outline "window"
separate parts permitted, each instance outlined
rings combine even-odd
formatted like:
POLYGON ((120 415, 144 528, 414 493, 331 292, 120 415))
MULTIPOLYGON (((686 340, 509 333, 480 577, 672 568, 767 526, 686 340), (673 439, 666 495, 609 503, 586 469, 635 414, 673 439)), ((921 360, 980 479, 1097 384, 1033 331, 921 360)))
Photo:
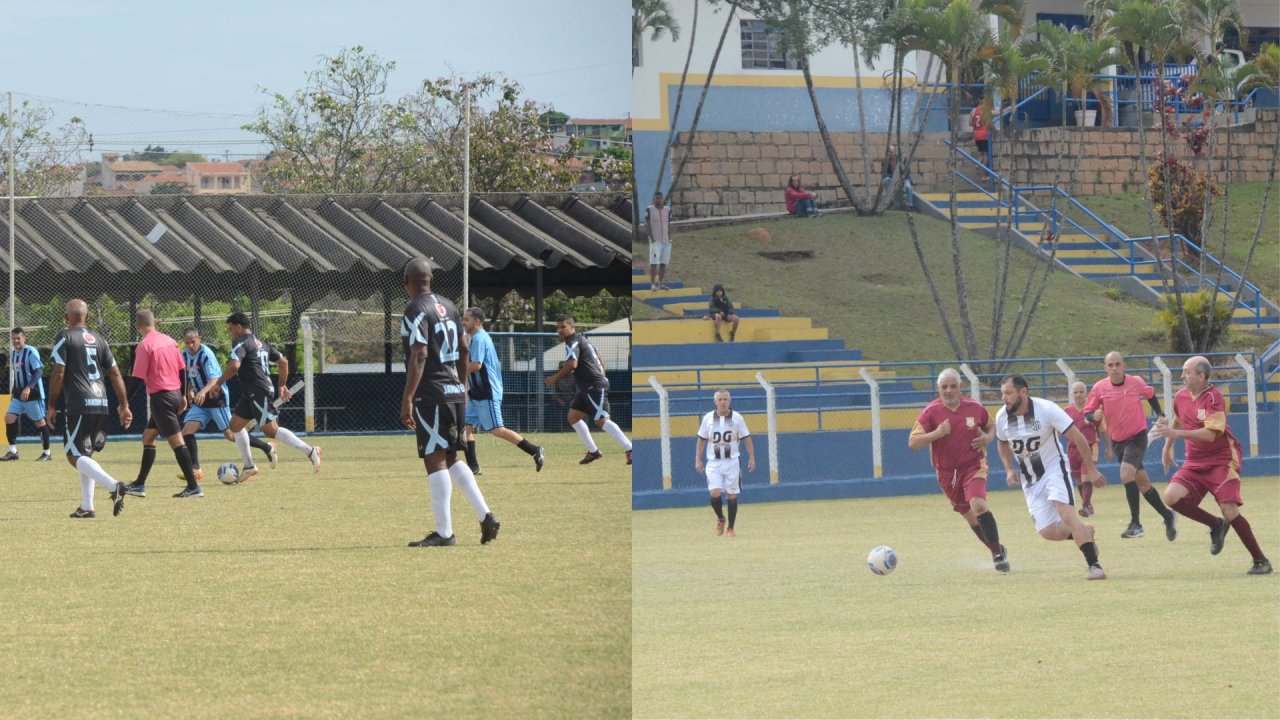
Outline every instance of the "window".
POLYGON ((201 177, 201 187, 206 189, 210 187, 210 178, 206 177, 201 177))
POLYGON ((220 178, 220 187, 223 189, 227 189, 231 188, 231 178, 224 176, 220 178))
POLYGON ((782 47, 782 39, 781 34, 771 29, 763 20, 741 20, 742 69, 799 69, 798 59, 789 58, 782 47))

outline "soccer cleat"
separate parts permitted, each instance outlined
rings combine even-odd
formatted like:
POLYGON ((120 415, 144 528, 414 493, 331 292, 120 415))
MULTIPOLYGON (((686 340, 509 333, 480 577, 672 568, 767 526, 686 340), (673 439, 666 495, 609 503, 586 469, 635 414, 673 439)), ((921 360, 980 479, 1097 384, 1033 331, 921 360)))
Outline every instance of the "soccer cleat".
POLYGON ((257 475, 259 471, 255 466, 247 466, 241 470, 234 484, 240 484, 257 475))
POLYGON ((487 544, 497 538, 500 527, 500 521, 491 513, 487 513, 484 519, 480 522, 481 532, 481 544, 487 544))
POLYGON ((1086 576, 1086 580, 1103 580, 1107 578, 1107 575, 1104 569, 1099 565, 1095 564, 1090 566, 1086 576))
POLYGON ((726 529, 725 534, 726 537, 736 537, 736 533, 734 529, 730 527, 726 529))
POLYGON ((1082 517, 1090 517, 1094 515, 1094 509, 1091 504, 1088 504, 1083 506, 1079 514, 1082 517))
POLYGON ((1144 537, 1144 531, 1141 525, 1136 523, 1131 523, 1126 530, 1122 532, 1121 537, 1126 539, 1135 538, 1140 538, 1144 537))
POLYGON ((726 523, 724 519, 717 519, 715 531, 717 536, 724 534, 725 528, 726 523))
POLYGON ((625 465, 632 465, 632 450, 628 450, 625 452, 626 460, 625 465))
POLYGON ((274 470, 277 467, 278 457, 277 447, 275 443, 269 443, 270 449, 268 453, 269 463, 269 468, 274 470))
MULTIPOLYGON (((197 482, 202 481, 204 477, 202 470, 198 468, 194 468, 193 473, 194 477, 197 482)), ((176 476, 177 479, 185 482, 185 475, 179 471, 176 476)))
POLYGON ((116 487, 111 491, 110 495, 113 502, 113 516, 119 516, 123 510, 124 504, 124 500, 127 494, 126 484, 117 481, 116 487))
POLYGON ((734 342, 736 337, 736 331, 731 331, 730 334, 729 338, 729 342, 734 342))
POLYGON ((1170 510, 1170 518, 1165 523, 1166 534, 1167 540, 1171 542, 1175 540, 1177 536, 1176 521, 1178 515, 1176 511, 1170 510))
POLYGON ((314 472, 317 473, 320 471, 321 461, 321 454, 322 450, 320 446, 314 446, 308 456, 308 458, 312 463, 314 467, 314 472))
POLYGON ((1005 546, 1001 545, 1000 552, 993 555, 994 567, 996 571, 1003 573, 1010 572, 1010 564, 1007 559, 1007 552, 1005 546))
POLYGON ((14 451, 10 451, 3 456, 0 456, 0 461, 15 461, 19 459, 18 453, 14 451))
POLYGON ((477 465, 473 467, 469 465, 469 468, 472 472, 474 476, 479 476, 483 475, 483 471, 481 467, 477 465))
POLYGON ((545 460, 545 454, 543 446, 538 446, 534 458, 536 472, 540 472, 543 467, 545 460))
POLYGON ((602 458, 602 454, 598 451, 587 451, 583 459, 579 461, 579 465, 585 465, 602 458))
POLYGON ((1271 574, 1273 571, 1272 566, 1268 559, 1263 558, 1254 561, 1253 565, 1250 570, 1248 570, 1246 574, 1251 575, 1256 575, 1271 574))
POLYGON ((1217 555, 1222 551, 1225 542, 1225 538, 1231 527, 1229 522, 1224 518, 1220 518, 1220 522, 1218 526, 1210 531, 1211 544, 1210 549, 1211 555, 1217 555))
POLYGON ((52 456, 50 451, 46 450, 36 459, 37 462, 48 461, 52 461, 52 456))
POLYGON ((456 537, 451 535, 447 538, 442 537, 437 532, 433 531, 420 540, 408 542, 408 547, 424 547, 447 546, 452 546, 456 545, 456 537))
POLYGON ((184 488, 183 490, 173 495, 174 498, 200 498, 204 496, 202 490, 198 485, 194 487, 184 488))
POLYGON ((146 498, 145 484, 132 483, 124 486, 124 490, 127 495, 143 498, 146 498))
POLYGON ((715 333, 715 341, 718 342, 723 342, 723 339, 719 333, 715 333))
POLYGON ((68 517, 75 519, 95 518, 97 513, 93 510, 85 510, 79 507, 68 517))

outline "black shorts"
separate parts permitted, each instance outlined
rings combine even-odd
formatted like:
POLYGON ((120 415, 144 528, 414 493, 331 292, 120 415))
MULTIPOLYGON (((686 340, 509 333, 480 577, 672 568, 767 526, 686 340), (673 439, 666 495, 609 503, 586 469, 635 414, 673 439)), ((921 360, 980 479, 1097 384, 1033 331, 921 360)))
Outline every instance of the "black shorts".
POLYGON ((234 415, 244 419, 256 421, 259 427, 275 421, 276 417, 276 409, 272 405, 274 398, 272 393, 264 392, 258 389, 253 389, 242 393, 233 411, 234 415))
POLYGON ((464 430, 465 424, 465 395, 458 395, 445 398, 414 398, 412 408, 414 415, 419 458, 425 458, 431 454, 442 451, 447 453, 465 450, 466 446, 464 430))
POLYGON ((168 437, 181 432, 181 419, 180 412, 183 402, 180 389, 160 392, 150 395, 149 400, 151 412, 146 428, 157 430, 161 437, 168 437))
POLYGON ((580 388, 570 405, 571 409, 579 411, 590 416, 593 421, 609 417, 609 403, 607 397, 608 385, 603 386, 590 386, 584 389, 580 388))
POLYGON ((1113 447, 1116 459, 1120 463, 1127 463, 1131 465, 1137 470, 1144 470, 1143 461, 1148 445, 1147 432, 1141 432, 1136 435, 1123 441, 1113 441, 1113 447))
POLYGON ((108 425, 109 415, 105 414, 66 415, 65 444, 65 453, 74 457, 91 457, 94 453, 103 449, 106 443, 106 429, 108 425))

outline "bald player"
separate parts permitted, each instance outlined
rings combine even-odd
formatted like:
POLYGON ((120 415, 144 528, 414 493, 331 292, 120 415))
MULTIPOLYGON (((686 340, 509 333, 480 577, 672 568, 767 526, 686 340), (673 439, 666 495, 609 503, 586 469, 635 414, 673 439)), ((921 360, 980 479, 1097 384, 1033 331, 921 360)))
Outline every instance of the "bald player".
POLYGON ((136 348, 132 375, 145 383, 150 409, 150 418, 142 436, 143 454, 139 474, 133 483, 126 487, 127 494, 145 497, 145 484, 156 456, 155 442, 157 437, 164 437, 170 446, 186 483, 185 488, 174 495, 175 498, 199 498, 204 496, 197 482, 191 457, 182 433, 181 417, 187 406, 183 388, 185 362, 175 340, 156 330, 156 318, 153 311, 144 309, 136 313, 135 326, 141 338, 136 348))

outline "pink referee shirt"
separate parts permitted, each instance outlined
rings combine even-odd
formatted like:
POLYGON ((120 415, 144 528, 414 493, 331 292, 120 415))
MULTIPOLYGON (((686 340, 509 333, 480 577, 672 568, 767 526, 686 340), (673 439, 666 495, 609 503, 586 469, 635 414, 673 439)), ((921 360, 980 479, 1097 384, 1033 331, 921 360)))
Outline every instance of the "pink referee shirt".
POLYGON ((1148 430, 1146 414, 1141 401, 1154 397, 1154 390, 1140 376, 1126 375, 1123 383, 1115 386, 1109 378, 1104 378, 1095 383, 1090 392, 1083 410, 1084 414, 1091 414, 1101 407, 1112 442, 1122 442, 1148 430))
POLYGON ((154 331, 147 334, 138 344, 133 365, 132 376, 142 378, 145 382, 148 395, 170 390, 177 390, 182 387, 181 376, 185 363, 175 341, 163 333, 154 331))

